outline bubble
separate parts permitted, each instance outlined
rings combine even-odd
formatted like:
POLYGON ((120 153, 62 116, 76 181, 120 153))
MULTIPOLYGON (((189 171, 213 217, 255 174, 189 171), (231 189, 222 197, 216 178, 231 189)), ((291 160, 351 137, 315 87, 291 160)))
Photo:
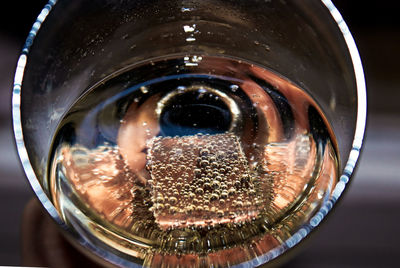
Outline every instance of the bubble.
POLYGON ((180 165, 179 168, 181 171, 185 171, 186 170, 186 166, 184 165, 180 165))
POLYGON ((217 213, 218 218, 219 217, 223 217, 224 216, 224 212, 222 210, 218 210, 217 213))
POLYGON ((214 189, 219 189, 220 188, 220 184, 222 184, 217 180, 213 180, 211 184, 211 187, 214 189))
POLYGON ((169 213, 171 214, 175 214, 178 210, 175 206, 171 206, 169 209, 169 213))
POLYGON ((201 188, 197 188, 195 191, 196 194, 201 194, 199 195, 204 194, 204 190, 201 188))
POLYGON ((169 202, 169 203, 173 205, 177 203, 177 198, 173 196, 171 198, 170 196, 168 200, 169 202))
POLYGON ((239 86, 234 84, 233 83, 230 87, 230 88, 232 92, 236 92, 238 90, 239 86))
POLYGON ((241 181, 239 180, 235 180, 234 184, 236 187, 240 187, 241 185, 241 181))
POLYGON ((249 182, 250 179, 248 174, 244 174, 243 176, 242 174, 241 181, 242 183, 249 182))
POLYGON ((164 209, 164 205, 162 204, 156 204, 155 208, 158 210, 160 210, 164 209))
POLYGON ((213 201, 219 199, 219 197, 216 193, 212 193, 210 197, 210 200, 213 201))
POLYGON ((228 190, 228 194, 231 195, 237 194, 236 193, 236 189, 235 188, 231 188, 228 190))
POLYGON ((162 189, 163 188, 159 185, 157 185, 154 187, 155 191, 161 191, 162 189))
POLYGON ((207 156, 209 154, 209 150, 207 149, 204 149, 200 150, 200 155, 203 156, 207 156))
POLYGON ((223 199, 227 199, 228 197, 228 191, 224 190, 220 193, 222 194, 219 196, 223 199))
POLYGON ((185 211, 186 213, 190 213, 194 211, 194 206, 193 205, 189 205, 185 207, 185 211))
POLYGON ((143 94, 149 93, 148 92, 148 88, 145 86, 141 86, 140 89, 143 94))
POLYGON ((201 160, 200 162, 200 166, 202 167, 206 167, 210 164, 209 163, 207 160, 201 160))
POLYGON ((158 195, 160 196, 157 196, 156 201, 158 203, 163 203, 164 201, 164 199, 162 195, 158 195))
POLYGON ((217 156, 220 160, 221 159, 225 156, 225 152, 223 151, 218 151, 217 156))
POLYGON ((257 206, 260 206, 264 203, 260 200, 256 200, 256 202, 255 202, 257 206))
POLYGON ((243 202, 241 201, 236 201, 236 206, 239 207, 243 207, 243 202))

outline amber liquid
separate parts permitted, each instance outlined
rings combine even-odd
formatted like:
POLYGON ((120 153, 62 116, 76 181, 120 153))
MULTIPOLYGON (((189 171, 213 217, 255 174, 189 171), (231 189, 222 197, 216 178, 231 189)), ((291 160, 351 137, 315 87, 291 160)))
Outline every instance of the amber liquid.
POLYGON ((73 105, 62 121, 56 135, 49 165, 49 179, 53 202, 66 223, 79 232, 84 232, 126 256, 134 257, 131 261, 154 267, 188 265, 195 267, 224 266, 240 264, 258 260, 280 246, 306 223, 329 197, 336 183, 338 166, 334 135, 321 110, 307 92, 276 73, 244 61, 227 58, 192 55, 150 61, 112 75, 92 88, 73 105))

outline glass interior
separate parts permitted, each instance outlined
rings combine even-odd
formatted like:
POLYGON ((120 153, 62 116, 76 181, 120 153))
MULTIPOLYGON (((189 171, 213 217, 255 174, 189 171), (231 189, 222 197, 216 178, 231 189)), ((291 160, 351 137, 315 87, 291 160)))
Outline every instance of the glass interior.
POLYGON ((37 34, 31 46, 26 65, 21 90, 21 122, 24 142, 31 166, 46 195, 50 196, 50 187, 48 183, 48 164, 53 138, 61 120, 73 103, 97 83, 115 72, 137 63, 167 55, 201 55, 229 57, 243 59, 281 74, 310 94, 322 110, 335 135, 339 161, 339 173, 343 173, 350 155, 355 134, 358 104, 357 84, 352 57, 342 32, 326 5, 320 1, 272 1, 235 1, 231 0, 183 1, 67 1, 59 0, 52 9, 37 34))

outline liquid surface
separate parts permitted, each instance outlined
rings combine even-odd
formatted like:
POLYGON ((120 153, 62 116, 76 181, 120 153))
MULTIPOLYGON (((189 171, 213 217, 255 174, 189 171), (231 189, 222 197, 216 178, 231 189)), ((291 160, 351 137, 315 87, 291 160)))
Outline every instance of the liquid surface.
POLYGON ((65 221, 76 229, 81 229, 126 255, 135 257, 134 262, 156 267, 160 265, 226 266, 244 263, 265 255, 291 237, 318 209, 329 196, 337 180, 337 164, 333 134, 318 106, 306 92, 275 73, 243 61, 226 58, 189 55, 150 61, 120 71, 97 84, 76 102, 62 120, 55 139, 49 167, 49 179, 53 202, 65 221))

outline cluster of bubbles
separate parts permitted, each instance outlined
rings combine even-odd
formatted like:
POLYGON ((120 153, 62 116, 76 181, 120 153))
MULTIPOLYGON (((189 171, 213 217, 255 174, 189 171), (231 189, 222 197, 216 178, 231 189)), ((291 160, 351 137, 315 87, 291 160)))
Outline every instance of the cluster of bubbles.
POLYGON ((250 169, 238 139, 233 133, 212 134, 175 137, 154 137, 148 145, 147 180, 130 171, 128 165, 120 155, 117 147, 109 144, 102 145, 94 149, 88 149, 79 145, 64 148, 62 154, 63 173, 68 177, 81 198, 93 211, 107 222, 111 223, 132 235, 155 241, 154 248, 164 252, 179 250, 183 252, 205 252, 233 246, 258 234, 258 229, 252 227, 255 221, 265 224, 261 217, 261 203, 265 204, 259 177, 250 169))
POLYGON ((228 222, 238 222, 253 218, 258 214, 257 209, 262 203, 257 192, 257 178, 250 169, 237 137, 233 133, 228 133, 209 135, 196 134, 191 136, 173 137, 156 137, 148 144, 151 149, 148 154, 148 161, 147 168, 152 176, 148 183, 151 188, 152 201, 153 205, 150 210, 154 213, 156 220, 161 227, 180 227, 198 225, 210 225, 228 222))

